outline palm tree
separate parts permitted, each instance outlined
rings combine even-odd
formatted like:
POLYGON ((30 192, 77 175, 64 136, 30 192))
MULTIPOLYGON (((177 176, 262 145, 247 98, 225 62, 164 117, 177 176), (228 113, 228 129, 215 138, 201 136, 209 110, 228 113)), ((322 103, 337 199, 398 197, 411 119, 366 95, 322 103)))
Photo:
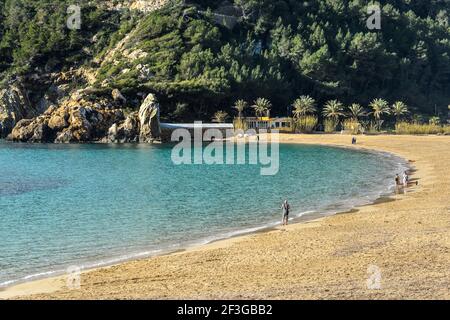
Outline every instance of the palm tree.
POLYGON ((388 102, 386 100, 382 99, 374 99, 370 104, 369 106, 371 107, 373 111, 372 113, 377 122, 377 129, 380 130, 383 122, 382 117, 384 115, 389 115, 390 111, 388 102))
POLYGON ((360 118, 365 116, 368 114, 360 104, 355 103, 348 107, 350 117, 355 121, 358 122, 360 118))
POLYGON ((406 104, 400 101, 397 101, 392 105, 391 112, 396 118, 396 122, 399 122, 400 118, 404 115, 408 114, 409 112, 408 108, 406 104))
POLYGON ((316 112, 315 100, 309 96, 301 96, 300 98, 296 99, 292 105, 294 109, 293 113, 295 118, 299 118, 308 114, 312 114, 316 112))
POLYGON ((241 119, 244 111, 247 106, 248 105, 246 101, 242 100, 238 100, 235 102, 234 109, 236 109, 238 112, 238 118, 241 119))
POLYGON ((267 99, 263 98, 258 98, 258 99, 254 101, 254 105, 252 107, 254 110, 257 117, 263 117, 264 115, 268 115, 272 106, 271 102, 267 99))
POLYGON ((228 117, 228 113, 224 111, 220 110, 215 113, 213 118, 212 121, 218 123, 224 123, 228 117))
POLYGON ((331 100, 326 103, 322 112, 322 113, 325 117, 330 118, 337 122, 339 119, 339 117, 344 115, 343 110, 343 104, 337 100, 331 100))
POLYGON ((441 121, 439 117, 438 116, 434 116, 429 119, 429 124, 432 125, 440 125, 440 121, 441 121))
POLYGON ((412 117, 413 121, 413 123, 419 124, 423 123, 423 119, 424 120, 422 115, 418 114, 414 114, 412 117))

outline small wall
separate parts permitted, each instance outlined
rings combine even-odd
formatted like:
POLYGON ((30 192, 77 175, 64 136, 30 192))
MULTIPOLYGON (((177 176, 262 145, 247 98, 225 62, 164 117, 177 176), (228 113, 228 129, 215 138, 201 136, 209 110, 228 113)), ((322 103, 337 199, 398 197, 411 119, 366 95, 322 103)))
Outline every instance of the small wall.
MULTIPOLYGON (((161 141, 164 143, 168 143, 173 142, 171 141, 172 133, 178 128, 161 128, 161 141)), ((222 134, 223 138, 226 138, 227 130, 231 130, 228 128, 213 128, 215 130, 219 130, 222 134)), ((194 139, 194 129, 188 128, 190 129, 184 129, 189 131, 192 138, 193 139, 194 139)), ((202 137, 203 137, 206 130, 211 129, 211 128, 202 128, 202 137)), ((199 130, 200 129, 195 129, 195 130, 199 130)), ((178 141, 173 141, 175 142, 177 142, 178 141)))

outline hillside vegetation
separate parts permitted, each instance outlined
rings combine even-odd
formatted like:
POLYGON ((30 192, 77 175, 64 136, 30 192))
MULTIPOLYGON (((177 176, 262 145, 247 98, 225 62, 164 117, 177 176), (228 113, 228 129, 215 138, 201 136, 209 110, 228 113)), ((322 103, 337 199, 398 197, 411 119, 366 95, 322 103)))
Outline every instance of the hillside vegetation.
MULTIPOLYGON (((161 102, 163 119, 176 121, 209 120, 217 110, 231 111, 234 102, 240 98, 250 102, 261 96, 271 101, 273 114, 286 115, 288 106, 301 95, 310 95, 320 104, 336 98, 346 104, 357 103, 367 106, 375 97, 393 101, 402 100, 417 113, 428 115, 444 115, 450 100, 450 2, 443 0, 402 0, 380 1, 382 13, 380 30, 370 30, 366 27, 368 2, 360 0, 314 0, 306 2, 293 0, 169 1, 165 7, 150 13, 128 8, 117 10, 112 4, 118 1, 82 1, 82 22, 80 31, 66 28, 67 8, 73 1, 33 0, 0 0, 0 76, 3 86, 18 78, 83 68, 89 76, 76 84, 77 89, 90 87, 92 92, 99 95, 109 94, 116 87, 128 98, 130 109, 139 105, 139 93, 155 93, 161 102)), ((42 95, 51 83, 38 87, 36 95, 42 95)))

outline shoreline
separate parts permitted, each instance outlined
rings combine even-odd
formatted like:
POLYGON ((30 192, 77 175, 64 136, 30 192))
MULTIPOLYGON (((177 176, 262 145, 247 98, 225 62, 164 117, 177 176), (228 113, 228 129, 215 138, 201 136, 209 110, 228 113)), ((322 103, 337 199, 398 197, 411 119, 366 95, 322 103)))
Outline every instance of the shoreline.
MULTIPOLYGON (((262 235, 269 236, 273 233, 284 231, 296 231, 315 227, 327 222, 333 217, 345 215, 346 216, 359 213, 369 208, 385 203, 386 201, 391 202, 394 196, 394 201, 410 197, 417 191, 416 188, 410 188, 414 193, 409 192, 405 195, 398 195, 392 194, 379 197, 373 203, 356 206, 349 210, 342 212, 338 212, 332 215, 314 218, 313 220, 301 221, 301 217, 292 219, 294 223, 285 228, 279 226, 267 227, 263 227, 259 230, 251 231, 248 233, 239 234, 223 239, 217 239, 205 244, 195 245, 189 248, 179 250, 175 252, 169 252, 154 256, 128 260, 115 264, 88 269, 82 271, 82 278, 91 274, 98 273, 109 273, 110 270, 124 268, 130 264, 138 264, 141 262, 160 259, 170 259, 183 255, 229 248, 231 246, 244 242, 262 235)), ((409 170, 413 170, 415 176, 420 168, 412 168, 407 156, 393 150, 388 150, 375 146, 355 145, 357 146, 349 145, 342 141, 330 142, 326 140, 338 140, 347 141, 349 136, 335 135, 324 135, 309 137, 304 141, 305 135, 281 135, 280 143, 310 144, 334 147, 341 147, 372 152, 381 152, 390 154, 404 160, 408 164, 409 170), (316 141, 322 139, 326 141, 316 141)), ((64 275, 15 284, 0 291, 0 299, 19 298, 36 294, 50 294, 60 290, 64 293, 65 279, 64 275)), ((359 139, 364 140, 369 136, 363 136, 359 139)), ((387 139, 391 139, 390 136, 383 136, 387 139)))
MULTIPOLYGON (((128 255, 115 256, 107 258, 102 262, 93 261, 84 263, 81 268, 81 272, 84 273, 103 268, 113 267, 124 263, 165 256, 192 250, 196 248, 223 241, 235 238, 243 237, 255 234, 273 231, 280 227, 279 221, 272 221, 262 225, 233 230, 226 233, 194 240, 189 244, 183 246, 180 244, 178 249, 173 249, 165 248, 148 251, 138 252, 128 255)), ((331 204, 335 207, 327 210, 325 208, 302 212, 293 216, 289 220, 289 224, 307 223, 329 217, 330 216, 352 212, 361 207, 371 205, 395 195, 395 192, 390 189, 388 185, 384 185, 383 189, 372 199, 364 201, 362 197, 358 198, 350 198, 346 200, 359 200, 366 203, 360 204, 348 204, 349 208, 340 208, 337 203, 331 204)), ((6 281, 7 285, 0 285, 0 300, 3 292, 25 285, 61 277, 67 274, 65 270, 49 270, 39 273, 27 275, 18 279, 6 281)), ((411 167, 406 159, 388 152, 358 148, 353 146, 325 145, 321 145, 325 147, 344 149, 361 152, 373 153, 385 157, 397 157, 396 161, 401 161, 402 170, 410 171, 411 167)), ((279 143, 286 144, 300 145, 303 143, 291 143, 282 141, 279 143)), ((249 141, 241 141, 247 143, 249 141)))
MULTIPOLYGON (((132 256, 128 257, 123 256, 111 257, 104 263, 98 262, 92 262, 82 267, 81 272, 84 273, 120 265, 129 262, 155 258, 186 252, 216 243, 220 246, 220 242, 261 233, 265 233, 277 230, 281 227, 278 222, 269 222, 264 225, 230 231, 229 233, 217 236, 217 239, 208 240, 205 238, 199 239, 190 244, 178 249, 165 249, 155 250, 151 253, 146 252, 133 254, 132 256)), ((380 195, 364 204, 353 204, 348 208, 340 209, 336 208, 325 211, 316 210, 303 212, 289 219, 289 224, 299 224, 311 222, 326 218, 334 215, 350 213, 357 211, 361 207, 368 206, 387 200, 396 193, 388 189, 390 188, 386 185, 384 190, 380 192, 380 195)), ((14 291, 23 287, 34 286, 34 284, 39 284, 44 283, 48 280, 56 279, 67 276, 65 270, 50 270, 37 274, 31 274, 17 280, 11 280, 11 285, 0 286, 0 300, 3 292, 14 291)), ((394 156, 404 163, 401 164, 403 170, 412 170, 406 159, 392 153, 367 149, 363 149, 352 146, 326 145, 321 146, 333 148, 347 149, 360 152, 369 152, 384 156, 394 156)), ((292 143, 282 141, 279 143, 290 144, 292 143)), ((293 143, 297 145, 302 143, 293 143)))

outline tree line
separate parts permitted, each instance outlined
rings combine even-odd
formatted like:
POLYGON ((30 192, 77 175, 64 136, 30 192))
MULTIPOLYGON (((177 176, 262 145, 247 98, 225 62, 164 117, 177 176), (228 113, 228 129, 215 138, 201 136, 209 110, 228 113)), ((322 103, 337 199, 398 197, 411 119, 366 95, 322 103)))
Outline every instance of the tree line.
MULTIPOLYGON (((293 127, 302 132, 311 132, 318 129, 319 119, 323 121, 322 128, 327 132, 334 132, 340 127, 343 129, 353 125, 352 131, 357 131, 364 128, 379 132, 380 130, 391 128, 402 122, 411 122, 417 124, 423 124, 427 122, 431 125, 439 126, 444 123, 443 119, 433 116, 426 119, 411 113, 410 108, 402 101, 397 101, 391 104, 387 101, 381 98, 372 99, 367 108, 357 103, 353 103, 347 106, 339 100, 329 100, 319 109, 316 100, 308 95, 303 95, 293 101, 292 105, 291 114, 288 115, 292 120, 293 127), (390 124, 385 121, 390 119, 390 124)), ((235 118, 239 121, 245 120, 249 114, 246 110, 251 109, 251 115, 261 120, 265 117, 270 118, 270 113, 272 108, 272 104, 267 98, 258 98, 251 104, 242 99, 237 100, 232 107, 235 111, 235 118)), ((219 110, 214 115, 212 121, 220 123, 226 122, 231 117, 225 110, 219 110)))
POLYGON ((81 66, 92 68, 96 71, 95 87, 109 93, 114 87, 134 98, 140 92, 156 93, 162 105, 162 119, 168 121, 209 120, 219 109, 230 113, 233 102, 239 99, 250 101, 257 97, 265 97, 272 102, 271 111, 273 115, 288 115, 288 108, 299 95, 308 95, 320 105, 336 100, 346 105, 357 104, 369 106, 374 97, 382 97, 389 101, 404 101, 412 114, 426 118, 436 116, 445 117, 450 99, 450 28, 449 24, 450 2, 440 0, 401 0, 379 1, 382 12, 381 30, 368 30, 366 24, 368 2, 359 0, 312 0, 307 2, 290 0, 234 0, 228 1, 210 0, 172 1, 166 8, 147 14, 127 10, 120 12, 108 10, 98 1, 82 2, 82 25, 80 30, 69 30, 65 27, 66 7, 73 2, 66 0, 56 1, 0 0, 0 80, 5 80, 14 75, 48 71, 55 72, 81 66), (113 63, 101 63, 106 54, 128 35, 127 45, 115 54, 113 63), (217 18, 226 15, 235 18, 236 24, 228 25, 217 18), (139 52, 138 58, 132 60, 126 53, 139 52))

